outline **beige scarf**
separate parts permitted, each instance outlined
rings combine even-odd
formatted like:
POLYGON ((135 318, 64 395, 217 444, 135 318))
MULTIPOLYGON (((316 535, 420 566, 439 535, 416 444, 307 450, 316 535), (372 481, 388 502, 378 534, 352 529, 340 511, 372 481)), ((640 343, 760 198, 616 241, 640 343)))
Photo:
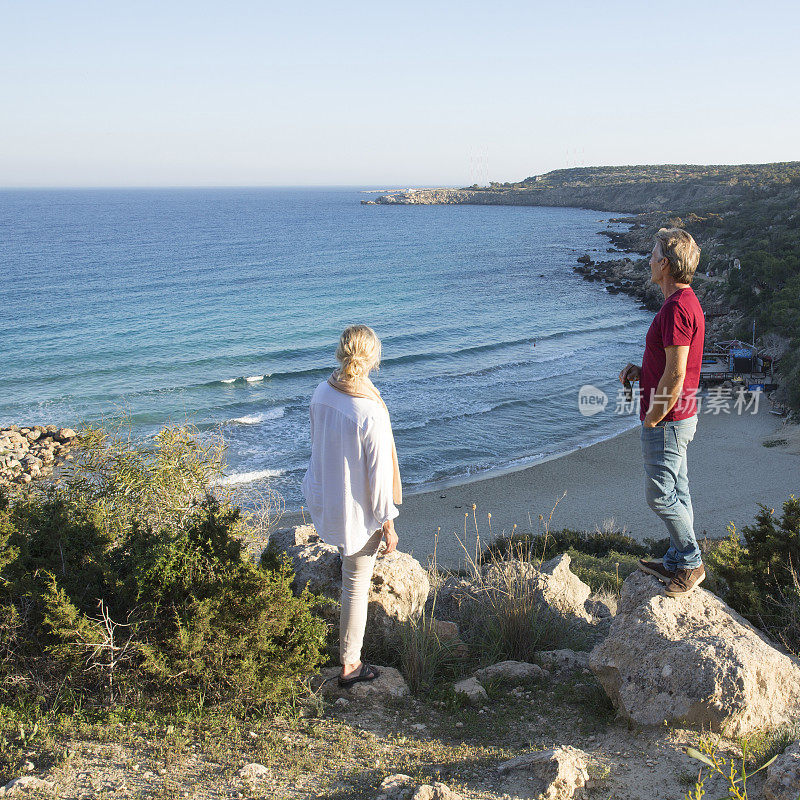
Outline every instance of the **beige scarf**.
MULTIPOLYGON (((328 380, 329 385, 341 392, 351 396, 375 400, 389 413, 385 403, 377 389, 368 376, 356 381, 344 381, 339 379, 338 374, 335 370, 328 380)), ((396 505, 402 504, 402 487, 396 448, 390 422, 390 433, 392 449, 393 473, 393 500, 396 505)))

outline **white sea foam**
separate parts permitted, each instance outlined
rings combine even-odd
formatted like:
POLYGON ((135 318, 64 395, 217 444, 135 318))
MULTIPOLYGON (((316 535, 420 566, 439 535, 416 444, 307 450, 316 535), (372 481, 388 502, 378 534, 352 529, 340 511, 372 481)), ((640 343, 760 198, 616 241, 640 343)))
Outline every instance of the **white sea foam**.
POLYGON ((232 419, 231 422, 244 425, 250 425, 257 424, 262 421, 262 414, 253 414, 251 415, 247 415, 237 418, 232 419))
POLYGON ((214 485, 227 486, 245 484, 280 476, 284 474, 284 470, 273 470, 268 469, 239 473, 234 473, 224 477, 216 481, 214 485))
POLYGON ((237 379, 238 378, 231 378, 227 379, 222 379, 221 382, 225 384, 230 384, 234 383, 237 379))
POLYGON ((253 425, 258 424, 264 421, 279 419, 283 417, 285 413, 285 407, 275 407, 264 412, 247 415, 237 418, 232 419, 231 422, 244 425, 253 425))
POLYGON ((249 383, 258 382, 263 380, 267 376, 263 375, 255 375, 257 376, 252 376, 246 377, 246 381, 249 383))

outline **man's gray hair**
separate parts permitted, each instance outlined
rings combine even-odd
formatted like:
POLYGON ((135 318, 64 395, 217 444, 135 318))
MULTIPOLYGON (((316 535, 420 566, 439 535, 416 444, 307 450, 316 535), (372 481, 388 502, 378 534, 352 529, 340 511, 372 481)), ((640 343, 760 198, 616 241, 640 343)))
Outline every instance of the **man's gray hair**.
POLYGON ((700 249, 693 237, 687 232, 680 228, 662 228, 655 234, 655 241, 662 256, 668 260, 671 275, 676 282, 690 284, 693 278, 699 262, 700 254, 700 249))

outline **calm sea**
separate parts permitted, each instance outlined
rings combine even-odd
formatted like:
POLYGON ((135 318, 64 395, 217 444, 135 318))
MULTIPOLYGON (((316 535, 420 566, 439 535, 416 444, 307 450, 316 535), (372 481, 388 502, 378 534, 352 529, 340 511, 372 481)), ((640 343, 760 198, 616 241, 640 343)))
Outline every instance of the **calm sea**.
POLYGON ((603 439, 633 424, 631 417, 612 413, 620 365, 639 356, 650 316, 624 295, 613 296, 571 272, 577 256, 588 251, 606 252, 607 240, 597 234, 610 215, 580 209, 460 206, 361 206, 364 195, 353 189, 167 189, 159 190, 37 190, 0 192, 0 364, 0 423, 56 423, 73 427, 127 413, 138 436, 146 437, 165 424, 189 421, 204 431, 221 424, 228 442, 229 481, 269 480, 293 508, 301 502, 299 486, 309 453, 307 402, 315 386, 331 372, 336 339, 346 323, 369 323, 383 340, 384 363, 376 379, 392 413, 401 465, 408 488, 527 464, 549 454, 603 439), (577 389, 590 382, 612 398, 605 412, 588 418, 578 413, 577 389))

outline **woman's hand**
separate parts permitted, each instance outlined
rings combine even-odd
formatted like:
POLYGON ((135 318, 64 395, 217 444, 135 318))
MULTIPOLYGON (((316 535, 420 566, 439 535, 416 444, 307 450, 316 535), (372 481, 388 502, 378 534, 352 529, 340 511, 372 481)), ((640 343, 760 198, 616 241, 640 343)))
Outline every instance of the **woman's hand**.
POLYGON ((396 549, 398 542, 398 537, 394 528, 394 520, 388 520, 382 525, 383 537, 386 543, 386 547, 382 555, 386 555, 392 552, 396 549))

